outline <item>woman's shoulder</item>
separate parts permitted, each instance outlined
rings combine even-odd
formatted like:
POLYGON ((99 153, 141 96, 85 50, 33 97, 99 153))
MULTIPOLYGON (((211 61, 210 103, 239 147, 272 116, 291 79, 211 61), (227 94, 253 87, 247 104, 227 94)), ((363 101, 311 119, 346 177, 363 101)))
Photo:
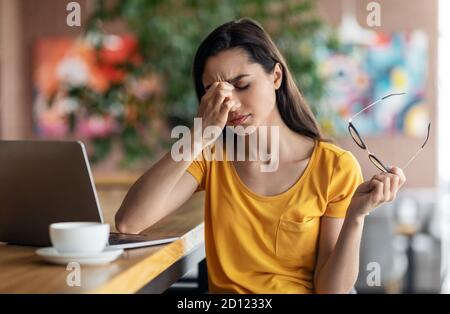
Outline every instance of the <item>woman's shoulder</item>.
POLYGON ((320 149, 327 153, 339 156, 346 152, 346 150, 340 147, 336 144, 330 141, 323 140, 319 140, 318 142, 320 149))
POLYGON ((322 140, 318 140, 318 147, 319 153, 318 153, 323 161, 328 161, 326 162, 334 164, 341 163, 353 163, 359 165, 357 161, 352 152, 343 148, 332 142, 322 140))
POLYGON ((217 143, 213 143, 213 144, 207 146, 203 148, 200 154, 196 157, 195 161, 200 162, 207 164, 216 163, 216 162, 226 160, 227 156, 226 154, 226 150, 224 146, 217 143))
MULTIPOLYGON (((328 174, 329 178, 335 182, 352 182, 355 184, 360 184, 363 180, 362 170, 359 163, 353 154, 349 151, 340 147, 334 143, 323 141, 319 141, 319 146, 318 158, 322 175, 324 174, 328 174)), ((338 188, 342 188, 340 184, 338 188)))

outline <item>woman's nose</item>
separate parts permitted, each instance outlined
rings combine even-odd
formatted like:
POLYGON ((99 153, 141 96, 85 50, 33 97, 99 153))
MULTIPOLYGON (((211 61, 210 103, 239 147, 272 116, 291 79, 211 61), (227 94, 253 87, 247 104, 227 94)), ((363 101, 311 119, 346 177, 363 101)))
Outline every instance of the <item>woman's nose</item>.
POLYGON ((233 111, 240 111, 240 110, 242 106, 240 99, 234 95, 233 96, 231 99, 232 102, 233 100, 234 105, 232 109, 230 110, 233 111))

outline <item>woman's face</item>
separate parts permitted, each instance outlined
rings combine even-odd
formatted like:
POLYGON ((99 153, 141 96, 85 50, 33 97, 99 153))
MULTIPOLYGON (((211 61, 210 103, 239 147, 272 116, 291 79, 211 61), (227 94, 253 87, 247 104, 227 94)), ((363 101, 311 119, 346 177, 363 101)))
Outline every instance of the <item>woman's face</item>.
POLYGON ((275 91, 281 84, 282 74, 280 65, 278 63, 274 68, 273 73, 267 74, 259 63, 250 63, 245 50, 238 48, 234 48, 221 52, 214 56, 207 59, 202 79, 205 89, 208 89, 211 84, 215 82, 227 82, 235 86, 232 98, 242 105, 238 110, 230 113, 227 120, 227 125, 241 125, 245 128, 249 126, 253 126, 257 127, 267 125, 272 125, 273 120, 278 113, 276 105, 276 97, 275 91))

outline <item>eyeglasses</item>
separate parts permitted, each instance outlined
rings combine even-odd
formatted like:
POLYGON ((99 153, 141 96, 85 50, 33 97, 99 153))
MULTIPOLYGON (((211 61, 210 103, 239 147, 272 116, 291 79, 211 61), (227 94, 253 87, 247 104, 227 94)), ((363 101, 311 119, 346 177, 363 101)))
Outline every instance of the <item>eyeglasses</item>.
MULTIPOLYGON (((362 149, 367 151, 369 159, 377 168, 383 172, 389 172, 389 168, 388 168, 382 163, 380 159, 370 152, 368 147, 363 140, 355 127, 352 123, 353 119, 366 110, 378 103, 383 101, 388 98, 395 96, 403 95, 406 93, 394 93, 385 96, 377 100, 364 108, 349 119, 349 123, 348 128, 350 134, 357 145, 362 149)), ((429 122, 427 130, 427 135, 425 141, 415 154, 410 158, 402 168, 404 170, 409 166, 411 162, 415 159, 425 146, 429 138, 431 125, 431 122, 429 122)))

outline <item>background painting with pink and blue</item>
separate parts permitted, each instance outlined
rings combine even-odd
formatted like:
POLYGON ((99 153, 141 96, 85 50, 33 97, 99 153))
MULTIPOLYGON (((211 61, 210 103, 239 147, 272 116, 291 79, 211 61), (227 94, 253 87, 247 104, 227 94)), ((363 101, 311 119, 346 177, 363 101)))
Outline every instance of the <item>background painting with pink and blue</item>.
POLYGON ((322 60, 320 64, 320 72, 326 78, 327 92, 320 105, 325 109, 319 118, 322 125, 328 133, 338 136, 344 136, 348 135, 347 127, 349 118, 366 106, 388 94, 404 92, 404 96, 392 97, 375 105, 357 117, 353 122, 362 135, 384 135, 401 134, 417 137, 424 136, 429 120, 429 115, 425 92, 428 57, 428 42, 425 33, 421 31, 389 33, 374 32, 374 36, 366 43, 342 43, 341 48, 338 52, 331 52, 324 48, 318 48, 317 57, 322 60))

